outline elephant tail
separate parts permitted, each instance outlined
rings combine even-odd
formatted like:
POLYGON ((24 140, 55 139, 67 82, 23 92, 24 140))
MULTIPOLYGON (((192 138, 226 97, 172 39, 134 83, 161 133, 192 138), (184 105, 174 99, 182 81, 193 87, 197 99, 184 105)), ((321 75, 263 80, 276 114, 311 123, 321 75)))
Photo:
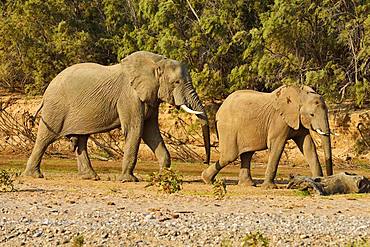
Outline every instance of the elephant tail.
POLYGON ((38 108, 35 113, 31 116, 30 115, 27 121, 29 123, 27 123, 29 128, 31 128, 35 126, 36 117, 38 113, 39 113, 42 108, 44 103, 43 100, 42 101, 39 105, 38 108))
POLYGON ((217 125, 217 119, 215 122, 215 129, 217 138, 219 141, 219 135, 217 125))
POLYGON ((44 103, 43 99, 42 101, 39 105, 37 110, 36 111, 32 116, 32 117, 33 122, 36 118, 36 117, 41 110, 44 104, 44 103))

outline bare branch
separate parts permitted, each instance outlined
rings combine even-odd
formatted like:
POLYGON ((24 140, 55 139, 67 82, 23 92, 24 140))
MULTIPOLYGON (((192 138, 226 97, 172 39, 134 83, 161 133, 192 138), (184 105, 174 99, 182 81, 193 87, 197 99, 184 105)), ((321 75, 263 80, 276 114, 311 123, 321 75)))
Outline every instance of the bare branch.
POLYGON ((188 4, 192 12, 196 18, 199 23, 200 21, 200 20, 194 9, 191 5, 190 1, 188 0, 187 0, 187 4, 188 4))

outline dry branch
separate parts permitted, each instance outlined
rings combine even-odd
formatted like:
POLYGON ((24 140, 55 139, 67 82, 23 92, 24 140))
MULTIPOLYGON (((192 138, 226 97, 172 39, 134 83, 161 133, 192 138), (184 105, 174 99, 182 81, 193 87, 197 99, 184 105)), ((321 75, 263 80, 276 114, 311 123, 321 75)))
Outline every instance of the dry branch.
POLYGON ((23 113, 17 118, 16 114, 12 114, 8 112, 6 108, 12 104, 8 101, 9 102, 0 102, 0 131, 5 140, 5 144, 2 142, 2 148, 5 148, 5 145, 12 147, 11 149, 24 151, 28 153, 36 140, 36 136, 32 129, 33 127, 33 122, 32 115, 27 111, 23 111, 23 113))
MULTIPOLYGON (((35 119, 32 118, 32 113, 26 110, 14 112, 10 111, 10 106, 17 102, 14 98, 4 102, 0 102, 0 136, 3 141, 0 142, 0 149, 4 150, 7 148, 17 153, 29 153, 36 139, 35 119)), ((199 129, 183 119, 177 116, 175 123, 170 129, 160 131, 165 142, 171 149, 173 153, 173 157, 181 160, 185 162, 188 161, 202 160, 202 156, 191 148, 195 146, 202 146, 202 136, 199 129)), ((106 154, 102 156, 112 159, 121 158, 124 154, 123 147, 124 143, 122 135, 119 129, 110 132, 97 134, 90 136, 90 143, 94 144, 92 147, 100 150, 106 154)), ((53 147, 59 152, 66 152, 67 149, 63 149, 63 147, 58 145, 59 146, 53 147)), ((99 157, 99 152, 95 151, 95 155, 99 157)))

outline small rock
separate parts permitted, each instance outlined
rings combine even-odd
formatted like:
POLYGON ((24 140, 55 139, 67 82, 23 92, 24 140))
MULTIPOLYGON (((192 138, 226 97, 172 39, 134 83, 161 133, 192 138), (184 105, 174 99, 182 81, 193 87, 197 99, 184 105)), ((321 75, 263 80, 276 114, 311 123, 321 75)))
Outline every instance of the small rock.
POLYGON ((49 225, 50 223, 51 222, 47 219, 44 220, 44 222, 43 220, 41 224, 44 225, 49 225))
POLYGON ((41 230, 42 231, 38 231, 32 236, 35 237, 40 237, 42 235, 43 231, 41 230))
POLYGON ((70 239, 66 238, 65 238, 62 243, 62 244, 66 244, 70 242, 70 239))
POLYGON ((146 215, 145 216, 145 220, 148 220, 155 219, 155 216, 152 214, 148 214, 146 215))

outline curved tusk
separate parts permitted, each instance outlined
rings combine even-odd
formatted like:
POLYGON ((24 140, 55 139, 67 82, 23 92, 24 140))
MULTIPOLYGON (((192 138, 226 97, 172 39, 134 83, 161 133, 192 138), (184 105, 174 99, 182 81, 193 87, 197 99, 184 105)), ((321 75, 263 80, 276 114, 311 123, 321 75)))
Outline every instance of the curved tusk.
POLYGON ((203 112, 199 111, 195 111, 191 109, 185 105, 181 105, 181 108, 185 111, 192 114, 198 114, 196 115, 201 114, 205 114, 203 112))
POLYGON ((331 134, 329 133, 325 133, 318 128, 319 129, 314 130, 321 135, 325 135, 326 136, 331 134))

